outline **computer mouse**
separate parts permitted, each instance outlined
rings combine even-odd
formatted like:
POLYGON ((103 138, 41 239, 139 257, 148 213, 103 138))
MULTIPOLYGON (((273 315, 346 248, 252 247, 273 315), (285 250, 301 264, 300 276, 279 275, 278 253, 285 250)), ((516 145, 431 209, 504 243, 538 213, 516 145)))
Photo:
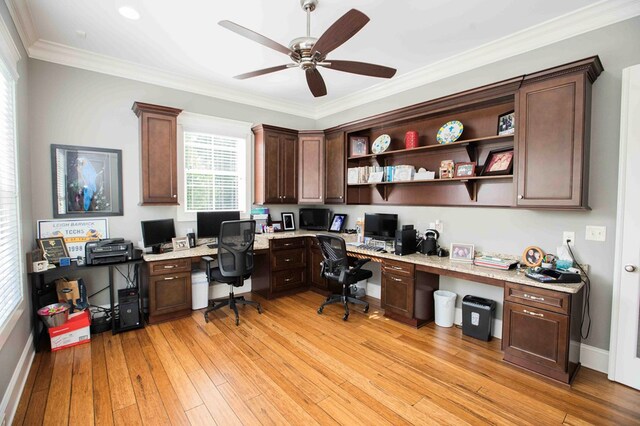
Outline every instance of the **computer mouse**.
POLYGON ((383 249, 384 250, 380 250, 379 253, 387 253, 387 251, 383 249))

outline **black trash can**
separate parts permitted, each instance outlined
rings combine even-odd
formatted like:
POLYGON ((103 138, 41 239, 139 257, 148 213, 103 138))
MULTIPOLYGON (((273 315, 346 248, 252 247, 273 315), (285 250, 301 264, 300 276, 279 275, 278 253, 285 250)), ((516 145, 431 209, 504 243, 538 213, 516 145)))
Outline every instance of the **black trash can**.
POLYGON ((496 302, 492 300, 470 295, 466 295, 463 299, 462 304, 462 326, 463 334, 472 337, 485 341, 489 341, 491 337, 492 325, 494 314, 496 307, 496 302))

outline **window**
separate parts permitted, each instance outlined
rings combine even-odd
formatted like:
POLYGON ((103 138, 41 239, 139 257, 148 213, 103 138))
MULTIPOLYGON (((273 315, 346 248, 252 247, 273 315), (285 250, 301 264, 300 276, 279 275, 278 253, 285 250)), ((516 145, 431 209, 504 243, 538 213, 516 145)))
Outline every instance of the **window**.
POLYGON ((0 151, 3 155, 0 155, 0 301, 0 329, 4 329, 13 315, 19 307, 23 299, 23 277, 21 263, 19 209, 18 185, 17 150, 14 128, 14 101, 15 83, 14 78, 0 66, 0 151))
POLYGON ((251 153, 247 148, 250 138, 250 123, 245 123, 191 113, 183 111, 178 118, 179 148, 179 186, 181 190, 181 206, 178 210, 178 221, 195 221, 195 211, 246 211, 249 204, 250 188, 250 179, 247 173, 250 169, 251 153))

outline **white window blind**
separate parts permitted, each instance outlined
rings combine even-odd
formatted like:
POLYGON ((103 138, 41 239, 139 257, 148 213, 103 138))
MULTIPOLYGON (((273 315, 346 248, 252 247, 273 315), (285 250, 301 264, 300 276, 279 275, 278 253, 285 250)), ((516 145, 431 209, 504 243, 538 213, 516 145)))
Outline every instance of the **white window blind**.
POLYGON ((227 136, 223 136, 202 132, 184 131, 184 175, 186 202, 185 210, 189 212, 223 210, 244 210, 244 201, 246 196, 245 169, 246 154, 245 149, 246 139, 227 136))
POLYGON ((22 280, 19 224, 17 162, 17 150, 15 137, 14 102, 14 93, 15 81, 3 68, 0 73, 0 215, 0 301, 0 329, 4 327, 11 315, 20 304, 23 298, 22 289, 22 280))

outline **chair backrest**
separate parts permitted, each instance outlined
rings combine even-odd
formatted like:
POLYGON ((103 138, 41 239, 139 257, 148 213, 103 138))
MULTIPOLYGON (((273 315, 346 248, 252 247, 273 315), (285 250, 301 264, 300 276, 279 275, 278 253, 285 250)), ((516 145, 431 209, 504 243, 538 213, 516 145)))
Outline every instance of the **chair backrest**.
POLYGON ((243 276, 252 272, 254 267, 253 250, 255 235, 255 220, 240 220, 236 221, 228 221, 222 222, 221 227, 218 244, 218 253, 217 258, 221 275, 225 277, 238 277, 243 276))
POLYGON ((345 241, 342 237, 334 235, 318 234, 317 238, 319 242, 320 248, 324 258, 324 276, 329 279, 338 280, 341 272, 349 268, 347 251, 345 241))

